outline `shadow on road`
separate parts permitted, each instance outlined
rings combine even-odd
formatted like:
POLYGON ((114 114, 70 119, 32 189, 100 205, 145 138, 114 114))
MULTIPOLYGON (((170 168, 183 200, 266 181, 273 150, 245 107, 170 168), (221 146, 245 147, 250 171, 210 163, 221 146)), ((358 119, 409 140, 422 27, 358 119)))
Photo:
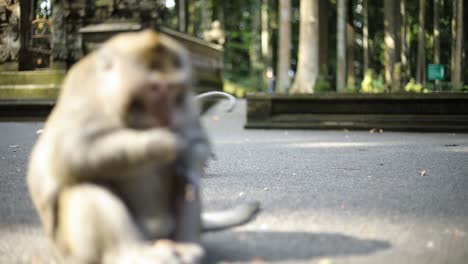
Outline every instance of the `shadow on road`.
POLYGON ((205 242, 208 252, 208 263, 218 263, 224 261, 250 261, 254 259, 260 259, 266 261, 304 261, 318 258, 357 255, 367 255, 379 251, 388 249, 392 246, 388 241, 359 239, 354 237, 333 233, 316 233, 294 232, 270 232, 234 232, 226 235, 230 237, 224 237, 223 241, 230 241, 227 243, 216 243, 217 239, 209 239, 218 236, 217 234, 208 235, 205 242))

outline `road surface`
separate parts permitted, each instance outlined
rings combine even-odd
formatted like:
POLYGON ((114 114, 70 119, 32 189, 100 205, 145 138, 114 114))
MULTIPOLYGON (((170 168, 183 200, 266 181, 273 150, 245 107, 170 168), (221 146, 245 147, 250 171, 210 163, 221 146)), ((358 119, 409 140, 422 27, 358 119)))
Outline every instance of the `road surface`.
MULTIPOLYGON (((245 104, 243 101, 233 113, 224 113, 222 104, 210 109, 202 119, 212 138, 217 159, 209 163, 207 174, 203 179, 203 198, 206 209, 224 209, 247 200, 260 200, 263 209, 251 223, 226 231, 206 234, 203 240, 208 250, 209 263, 315 263, 323 264, 346 263, 468 263, 468 134, 436 133, 407 133, 356 131, 244 130, 245 116, 245 104)), ((54 253, 41 231, 25 185, 27 156, 37 136, 35 132, 43 126, 41 122, 17 123, 0 123, 0 263, 57 263, 54 253)))

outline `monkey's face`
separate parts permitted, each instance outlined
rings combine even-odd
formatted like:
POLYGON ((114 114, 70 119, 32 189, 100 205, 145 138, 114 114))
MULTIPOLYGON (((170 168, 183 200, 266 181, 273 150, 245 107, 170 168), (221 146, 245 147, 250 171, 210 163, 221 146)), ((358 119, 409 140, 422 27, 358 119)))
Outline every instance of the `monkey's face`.
POLYGON ((112 39, 102 47, 101 57, 107 56, 113 58, 106 64, 102 65, 105 86, 103 90, 108 102, 116 106, 114 110, 119 112, 125 125, 132 128, 139 129, 154 127, 171 127, 174 114, 178 108, 183 107, 190 84, 190 68, 187 54, 183 48, 173 41, 152 31, 144 31, 139 33, 125 34, 112 39))

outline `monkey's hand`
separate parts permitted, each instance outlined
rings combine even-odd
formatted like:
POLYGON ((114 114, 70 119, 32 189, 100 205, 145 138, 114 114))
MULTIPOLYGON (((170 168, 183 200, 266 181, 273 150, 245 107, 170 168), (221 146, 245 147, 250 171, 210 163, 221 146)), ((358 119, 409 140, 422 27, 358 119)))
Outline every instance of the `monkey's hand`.
POLYGON ((159 128, 148 130, 121 129, 110 133, 97 134, 93 136, 89 136, 78 141, 68 140, 63 148, 65 152, 64 158, 68 160, 73 174, 77 177, 87 176, 88 177, 114 177, 145 165, 152 164, 163 166, 175 161, 180 148, 176 135, 168 129, 159 128))
POLYGON ((211 148, 209 143, 205 137, 202 136, 198 137, 179 137, 178 142, 178 147, 177 164, 187 168, 196 168, 205 165, 211 154, 211 148))

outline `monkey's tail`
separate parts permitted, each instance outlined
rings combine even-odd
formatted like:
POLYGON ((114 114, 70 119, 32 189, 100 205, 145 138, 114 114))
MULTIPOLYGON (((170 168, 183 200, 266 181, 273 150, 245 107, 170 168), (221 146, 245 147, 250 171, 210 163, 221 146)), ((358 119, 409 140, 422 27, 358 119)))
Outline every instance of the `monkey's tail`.
POLYGON ((207 92, 200 94, 196 95, 195 97, 197 101, 202 101, 206 99, 207 98, 215 96, 219 96, 227 98, 229 101, 229 106, 226 110, 227 112, 231 112, 235 107, 237 103, 237 99, 233 96, 230 94, 224 92, 216 91, 209 91, 211 92, 207 92))
POLYGON ((260 202, 256 201, 239 205, 239 206, 224 211, 208 212, 203 212, 201 218, 202 216, 202 232, 217 231, 240 225, 245 223, 251 220, 254 216, 260 209, 260 202))

